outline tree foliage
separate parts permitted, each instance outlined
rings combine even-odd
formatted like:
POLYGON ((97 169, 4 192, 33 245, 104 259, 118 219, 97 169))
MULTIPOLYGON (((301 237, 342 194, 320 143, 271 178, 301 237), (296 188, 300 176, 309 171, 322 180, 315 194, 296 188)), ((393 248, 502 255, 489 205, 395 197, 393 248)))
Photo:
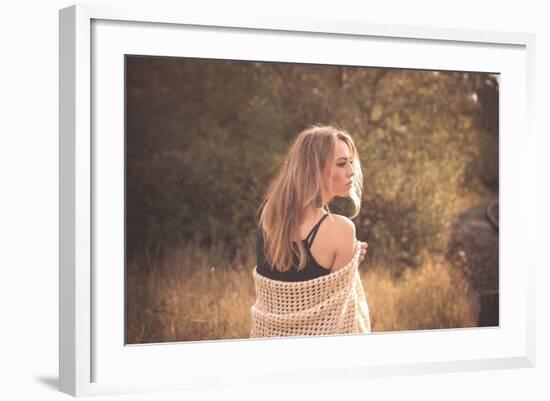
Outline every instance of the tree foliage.
MULTIPOLYGON (((193 238, 207 244, 223 241, 234 250, 246 238, 255 233, 255 214, 269 182, 277 172, 295 135, 310 123, 333 124, 347 129, 355 140, 363 166, 365 191, 362 212, 356 219, 358 237, 370 242, 369 252, 379 256, 397 258, 415 265, 423 250, 442 251, 446 245, 448 229, 455 214, 456 199, 467 193, 498 189, 498 138, 498 81, 490 74, 396 69, 195 59, 126 56, 126 151, 127 249, 129 257, 146 255, 151 258, 162 257, 165 250, 193 238)), ((332 210, 345 213, 348 205, 345 200, 337 199, 332 210)))

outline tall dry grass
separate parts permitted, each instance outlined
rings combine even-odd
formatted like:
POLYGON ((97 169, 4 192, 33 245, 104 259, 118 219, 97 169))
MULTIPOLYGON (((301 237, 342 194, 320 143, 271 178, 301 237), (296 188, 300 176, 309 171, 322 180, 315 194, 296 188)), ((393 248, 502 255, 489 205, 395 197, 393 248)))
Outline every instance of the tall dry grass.
MULTIPOLYGON (((158 269, 146 274, 141 274, 135 265, 129 266, 127 274, 127 343, 146 343, 157 342, 247 338, 249 334, 250 320, 249 309, 254 301, 255 291, 250 269, 255 263, 255 254, 252 249, 244 254, 239 255, 230 263, 226 262, 226 251, 222 244, 205 251, 200 249, 196 243, 189 243, 173 253, 165 264, 158 269)), ((250 249, 250 244, 244 249, 250 249)))
MULTIPOLYGON (((140 274, 135 264, 128 265, 126 294, 127 316, 127 343, 133 344, 140 343, 232 339, 248 338, 250 327, 250 308, 255 300, 255 291, 251 271, 255 264, 255 243, 251 240, 241 248, 245 251, 230 262, 226 262, 226 251, 222 245, 205 251, 200 249, 196 244, 190 243, 173 253, 167 263, 151 273, 140 274)), ((476 325, 479 308, 476 298, 464 277, 441 257, 426 255, 421 268, 405 270, 398 279, 391 275, 392 270, 380 262, 365 269, 364 261, 360 272, 370 309, 373 331, 387 331, 471 327, 476 325)))
POLYGON ((423 263, 420 267, 415 269, 411 268, 405 269, 398 278, 393 277, 391 270, 382 264, 371 266, 365 271, 361 270, 361 276, 369 306, 373 331, 391 331, 433 329, 476 327, 479 310, 479 303, 476 295, 459 269, 453 267, 442 257, 424 253, 423 263))

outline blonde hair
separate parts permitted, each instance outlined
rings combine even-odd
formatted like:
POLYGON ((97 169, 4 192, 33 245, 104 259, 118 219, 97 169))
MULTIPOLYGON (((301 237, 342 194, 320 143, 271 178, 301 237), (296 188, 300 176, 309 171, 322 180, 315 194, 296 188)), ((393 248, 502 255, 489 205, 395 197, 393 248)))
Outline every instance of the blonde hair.
POLYGON ((259 229, 264 228, 264 250, 268 263, 281 273, 290 269, 297 255, 299 259, 298 271, 305 266, 307 258, 305 247, 302 241, 293 241, 292 238, 299 238, 299 227, 305 218, 306 211, 310 208, 322 207, 330 213, 328 205, 332 198, 331 178, 337 141, 342 140, 348 145, 355 174, 352 178, 353 183, 350 197, 354 205, 354 210, 351 219, 359 214, 363 187, 363 177, 358 153, 353 140, 346 130, 332 126, 314 124, 309 126, 297 135, 287 155, 280 172, 271 183, 260 207, 259 229))

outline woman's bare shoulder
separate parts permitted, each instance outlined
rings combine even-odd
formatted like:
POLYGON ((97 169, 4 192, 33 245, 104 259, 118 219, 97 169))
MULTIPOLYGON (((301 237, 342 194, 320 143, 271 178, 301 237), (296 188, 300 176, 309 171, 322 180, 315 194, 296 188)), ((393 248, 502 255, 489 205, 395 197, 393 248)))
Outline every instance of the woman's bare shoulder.
POLYGON ((330 214, 332 216, 326 219, 331 219, 330 235, 333 257, 333 261, 330 268, 332 272, 336 271, 345 266, 351 259, 353 255, 355 247, 356 236, 355 225, 348 217, 334 214, 330 214))
POLYGON ((345 216, 340 215, 331 213, 327 218, 330 222, 331 231, 333 231, 337 234, 344 232, 348 232, 352 231, 355 235, 355 226, 351 219, 345 216))
POLYGON ((332 213, 325 219, 329 221, 327 226, 328 237, 330 237, 330 242, 333 252, 338 252, 344 249, 348 249, 351 247, 350 242, 353 246, 356 233, 355 225, 348 217, 332 213))

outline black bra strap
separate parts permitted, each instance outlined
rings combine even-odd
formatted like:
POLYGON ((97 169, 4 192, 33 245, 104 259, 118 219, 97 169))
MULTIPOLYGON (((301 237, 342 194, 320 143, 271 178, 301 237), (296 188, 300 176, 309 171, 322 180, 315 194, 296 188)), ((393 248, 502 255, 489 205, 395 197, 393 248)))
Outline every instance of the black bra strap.
POLYGON ((311 245, 323 220, 328 216, 328 213, 326 213, 312 229, 306 238, 306 243, 307 241, 308 248, 312 246, 311 245), (311 235, 311 239, 309 239, 310 237, 311 235))

